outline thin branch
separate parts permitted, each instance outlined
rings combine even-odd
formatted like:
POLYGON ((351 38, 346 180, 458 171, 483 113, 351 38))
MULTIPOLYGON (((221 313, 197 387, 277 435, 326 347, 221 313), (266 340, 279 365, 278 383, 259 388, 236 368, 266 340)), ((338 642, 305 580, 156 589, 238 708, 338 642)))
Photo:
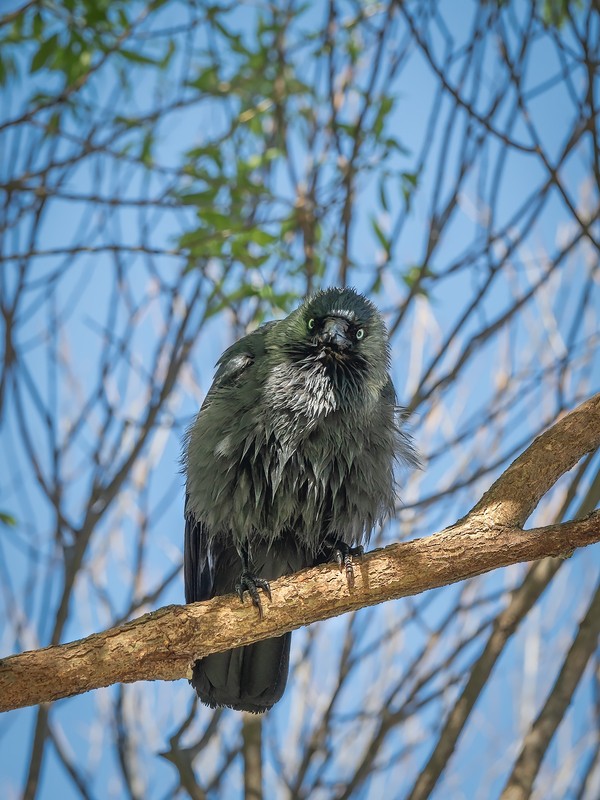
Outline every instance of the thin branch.
POLYGON ((579 685, 586 666, 597 645, 600 632, 600 586, 598 586, 562 666, 559 674, 542 710, 524 739, 523 746, 501 796, 502 800, 525 800, 530 797, 534 782, 549 745, 570 704, 573 695, 579 685))
POLYGON ((597 394, 567 414, 549 430, 537 437, 527 450, 519 457, 512 464, 484 495, 469 514, 487 520, 491 523, 520 526, 524 524, 541 499, 560 477, 574 466, 582 456, 600 447, 600 394, 597 394))
POLYGON ((244 769, 244 800, 262 800, 263 796, 262 757, 262 716, 245 713, 242 726, 244 769))
POLYGON ((515 590, 508 605, 496 618, 490 635, 481 654, 472 667, 467 681, 444 724, 432 753, 407 797, 407 800, 424 800, 429 797, 448 763, 473 709, 482 692, 487 685, 492 671, 510 639, 553 578, 563 562, 558 559, 544 559, 535 564, 528 573, 520 587, 515 590))

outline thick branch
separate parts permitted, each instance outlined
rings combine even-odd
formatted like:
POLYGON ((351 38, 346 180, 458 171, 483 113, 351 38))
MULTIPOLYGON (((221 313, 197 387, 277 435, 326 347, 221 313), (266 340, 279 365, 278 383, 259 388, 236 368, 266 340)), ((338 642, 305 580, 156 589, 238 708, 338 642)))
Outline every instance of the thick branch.
POLYGON ((569 470, 586 454, 600 448, 600 392, 564 416, 549 429, 535 439, 531 445, 517 458, 484 495, 468 516, 477 516, 491 524, 498 524, 522 526, 538 504, 540 500, 561 476, 569 470))
POLYGON ((245 607, 228 595, 188 606, 168 606, 120 626, 75 642, 12 656, 0 661, 0 711, 46 702, 114 684, 146 680, 175 680, 187 676, 192 662, 209 654, 281 634, 314 622, 368 606, 447 585, 508 565, 553 556, 566 556, 576 549, 600 541, 600 510, 581 520, 525 531, 519 528, 551 485, 584 455, 600 446, 600 393, 565 416, 541 436, 502 475, 467 516, 452 527, 424 539, 393 545, 367 554, 356 567, 352 586, 333 565, 325 565, 282 578, 272 584, 273 600, 261 621, 253 608, 245 607))
POLYGON ((54 700, 112 684, 148 680, 176 680, 187 676, 191 662, 208 654, 281 634, 307 624, 388 600, 415 594, 466 579, 500 567, 550 556, 568 555, 577 548, 600 541, 600 510, 582 520, 526 531, 516 528, 475 526, 468 519, 444 531, 423 539, 394 545, 367 553, 356 566, 354 586, 350 586, 335 565, 325 565, 282 578, 272 584, 273 602, 263 601, 266 613, 261 621, 253 607, 241 605, 235 597, 227 596, 187 606, 168 606, 145 615, 124 625, 71 643, 11 656, 0 662, 0 711, 54 700))

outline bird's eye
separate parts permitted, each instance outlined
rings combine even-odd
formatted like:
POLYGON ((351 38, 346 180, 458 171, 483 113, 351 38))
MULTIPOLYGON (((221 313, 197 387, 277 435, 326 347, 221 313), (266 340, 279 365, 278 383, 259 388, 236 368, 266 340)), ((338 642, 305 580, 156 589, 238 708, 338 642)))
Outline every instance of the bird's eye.
POLYGON ((364 328, 360 328, 356 331, 355 336, 356 340, 360 340, 364 337, 365 333, 364 328))
POLYGON ((313 330, 315 326, 315 320, 311 318, 311 319, 308 320, 307 326, 309 330, 313 330))

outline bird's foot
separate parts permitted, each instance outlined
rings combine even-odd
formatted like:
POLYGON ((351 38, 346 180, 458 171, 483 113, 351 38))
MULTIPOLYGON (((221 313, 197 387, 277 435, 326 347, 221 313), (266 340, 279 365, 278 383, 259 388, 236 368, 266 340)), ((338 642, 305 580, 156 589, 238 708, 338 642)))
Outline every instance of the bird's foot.
POLYGON ((354 581, 354 570, 352 558, 354 556, 360 557, 365 554, 363 546, 351 547, 343 541, 336 541, 333 546, 332 551, 332 558, 337 562, 340 572, 345 571, 346 577, 349 584, 352 585, 354 581))
POLYGON ((239 581, 234 587, 243 604, 244 598, 244 593, 248 592, 254 606, 258 609, 259 617, 263 619, 263 611, 262 604, 258 590, 262 589, 271 601, 272 599, 270 585, 268 581, 257 576, 250 572, 245 570, 241 575, 239 581))

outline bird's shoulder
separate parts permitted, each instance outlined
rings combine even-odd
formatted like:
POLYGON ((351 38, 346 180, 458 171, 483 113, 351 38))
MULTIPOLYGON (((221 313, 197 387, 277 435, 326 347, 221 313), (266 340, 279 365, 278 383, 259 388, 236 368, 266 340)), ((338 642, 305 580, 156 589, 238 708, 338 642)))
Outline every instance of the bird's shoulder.
POLYGON ((272 321, 263 324, 255 330, 241 338, 225 350, 217 362, 217 368, 210 391, 236 383, 249 367, 264 356, 266 347, 265 342, 267 333, 277 325, 278 321, 272 321))

